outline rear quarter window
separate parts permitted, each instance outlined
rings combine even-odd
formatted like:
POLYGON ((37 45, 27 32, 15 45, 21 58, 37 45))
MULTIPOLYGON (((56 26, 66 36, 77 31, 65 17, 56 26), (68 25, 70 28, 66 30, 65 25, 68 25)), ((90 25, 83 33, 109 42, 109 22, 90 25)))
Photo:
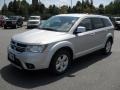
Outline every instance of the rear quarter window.
POLYGON ((106 27, 112 26, 112 25, 109 19, 103 18, 102 19, 105 26, 106 27))

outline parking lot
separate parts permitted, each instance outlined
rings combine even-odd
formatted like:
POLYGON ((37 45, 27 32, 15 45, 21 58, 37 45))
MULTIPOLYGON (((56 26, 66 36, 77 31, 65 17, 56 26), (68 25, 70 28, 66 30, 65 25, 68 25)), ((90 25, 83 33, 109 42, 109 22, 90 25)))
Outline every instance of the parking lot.
POLYGON ((42 70, 30 72, 21 71, 11 66, 8 60, 7 59, 7 47, 9 44, 11 37, 15 34, 27 31, 26 26, 24 26, 24 27, 16 29, 6 29, 0 28, 0 90, 24 90, 28 89, 35 90, 120 90, 120 32, 119 30, 115 30, 115 36, 114 43, 111 54, 107 56, 103 55, 102 56, 100 52, 96 52, 88 55, 81 58, 79 58, 74 62, 72 66, 68 72, 60 76, 53 76, 49 74, 46 70, 42 70))

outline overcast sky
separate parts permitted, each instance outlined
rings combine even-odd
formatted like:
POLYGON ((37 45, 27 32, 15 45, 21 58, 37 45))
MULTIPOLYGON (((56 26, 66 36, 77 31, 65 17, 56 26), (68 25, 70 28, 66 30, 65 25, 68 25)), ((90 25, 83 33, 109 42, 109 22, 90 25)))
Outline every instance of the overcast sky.
MULTIPOLYGON (((41 0, 40 1, 46 5, 44 6, 48 6, 47 7, 52 4, 54 4, 58 6, 60 6, 64 4, 68 5, 72 5, 71 4, 71 0, 41 0)), ((110 3, 110 2, 114 0, 93 0, 95 6, 99 6, 99 4, 103 4, 106 5, 110 3)), ((0 10, 3 5, 4 3, 4 0, 0 0, 0 10)), ((73 1, 73 5, 75 5, 78 0, 73 0, 72 1, 73 1)), ((6 0, 7 5, 10 1, 13 1, 11 0, 6 0)), ((30 3, 33 1, 31 0, 25 0, 30 3)), ((83 1, 81 0, 79 0, 79 1, 83 1)))

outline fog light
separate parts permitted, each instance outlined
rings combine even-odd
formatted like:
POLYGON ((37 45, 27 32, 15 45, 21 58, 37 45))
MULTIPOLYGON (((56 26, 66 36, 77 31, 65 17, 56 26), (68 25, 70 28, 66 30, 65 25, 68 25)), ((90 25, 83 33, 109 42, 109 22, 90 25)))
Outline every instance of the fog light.
POLYGON ((26 63, 27 68, 30 69, 34 69, 36 67, 32 64, 26 63))

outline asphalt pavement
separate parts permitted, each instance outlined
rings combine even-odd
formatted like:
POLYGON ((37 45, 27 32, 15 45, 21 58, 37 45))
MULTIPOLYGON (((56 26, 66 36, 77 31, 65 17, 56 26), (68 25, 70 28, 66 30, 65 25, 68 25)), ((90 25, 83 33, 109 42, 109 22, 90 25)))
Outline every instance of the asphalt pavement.
POLYGON ((120 31, 115 30, 115 36, 114 43, 111 54, 107 56, 105 55, 101 55, 101 53, 100 52, 96 52, 80 58, 76 59, 72 66, 67 73, 64 74, 60 76, 53 76, 50 74, 45 70, 34 71, 32 72, 21 71, 15 68, 11 65, 7 59, 7 47, 9 44, 11 37, 16 34, 21 33, 25 31, 28 31, 28 28, 27 30, 25 25, 24 27, 16 29, 6 29, 0 28, 0 90, 120 90, 120 31))

